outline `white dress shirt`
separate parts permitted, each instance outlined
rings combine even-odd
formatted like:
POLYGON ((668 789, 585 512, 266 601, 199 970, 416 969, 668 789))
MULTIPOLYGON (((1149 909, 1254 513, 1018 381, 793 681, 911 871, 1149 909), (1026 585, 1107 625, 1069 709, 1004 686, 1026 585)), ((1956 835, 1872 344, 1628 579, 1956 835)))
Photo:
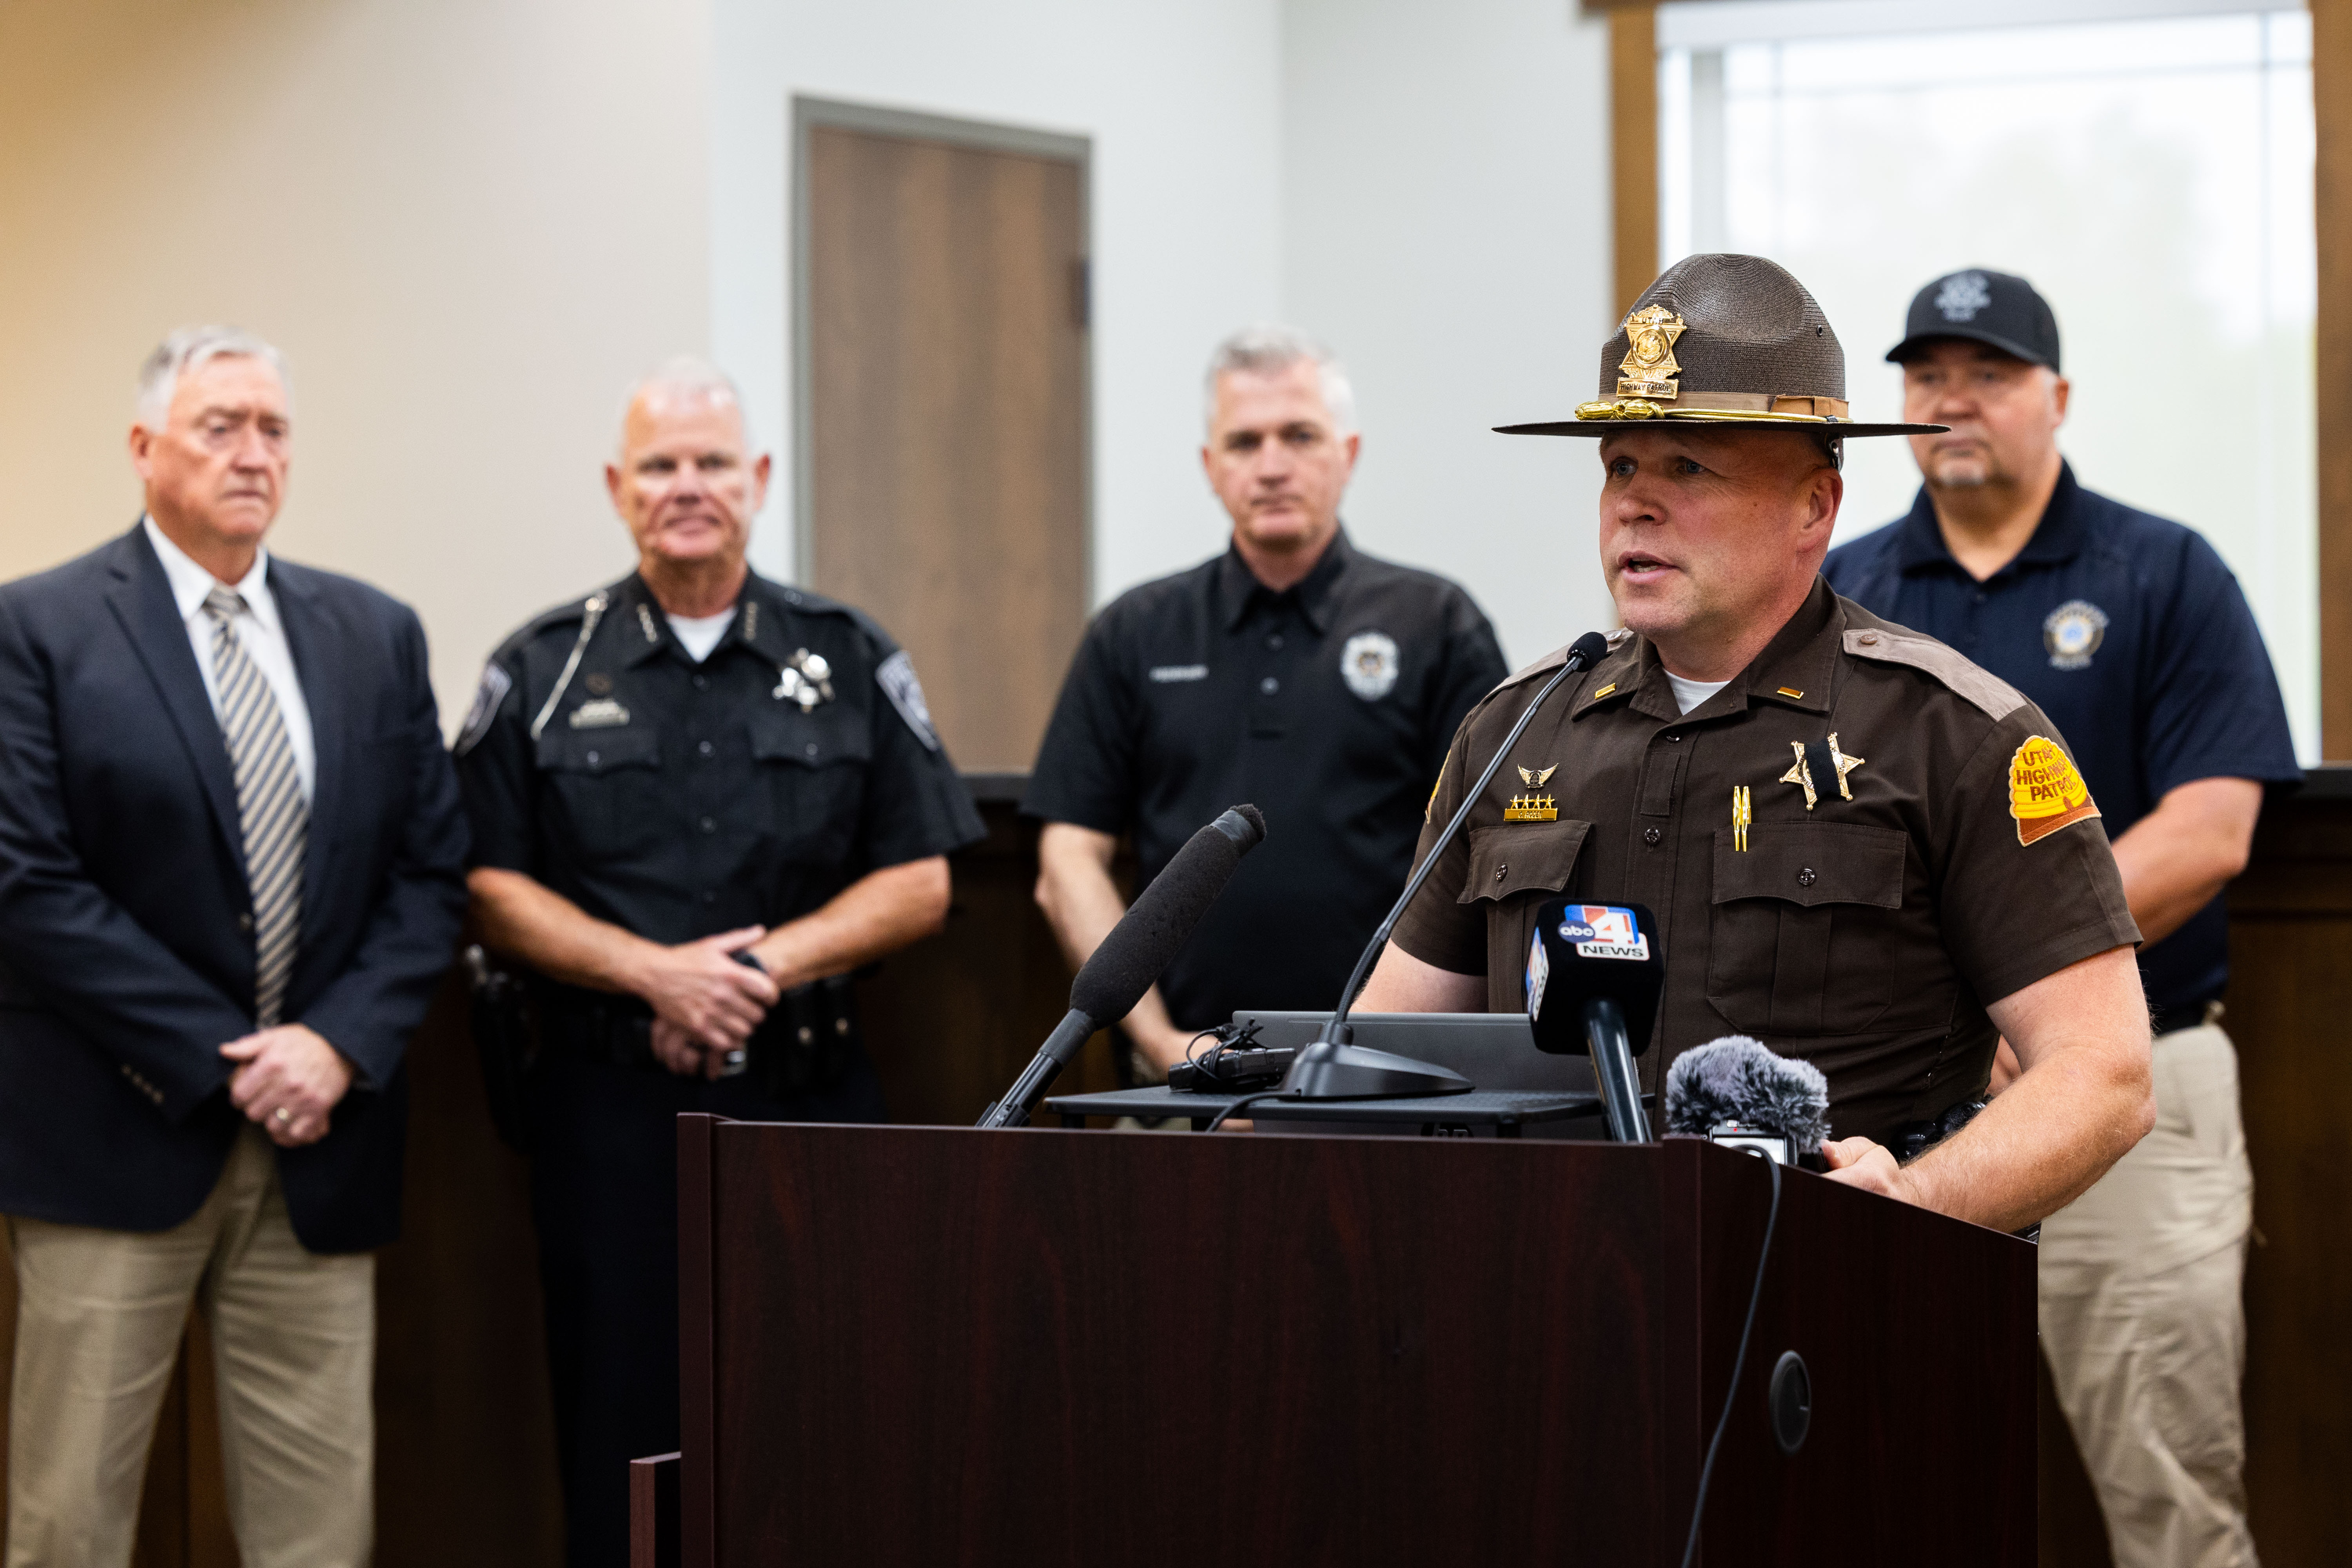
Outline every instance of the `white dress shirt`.
MULTIPOLYGON (((263 676, 278 702, 306 804, 313 801, 316 767, 315 742, 310 714, 276 603, 267 581, 269 558, 264 548, 243 580, 226 585, 244 597, 247 607, 230 625, 263 676)), ((142 524, 166 575, 217 719, 220 699, 214 663, 214 622, 202 606, 217 580, 174 544, 149 517, 144 517, 142 524)))

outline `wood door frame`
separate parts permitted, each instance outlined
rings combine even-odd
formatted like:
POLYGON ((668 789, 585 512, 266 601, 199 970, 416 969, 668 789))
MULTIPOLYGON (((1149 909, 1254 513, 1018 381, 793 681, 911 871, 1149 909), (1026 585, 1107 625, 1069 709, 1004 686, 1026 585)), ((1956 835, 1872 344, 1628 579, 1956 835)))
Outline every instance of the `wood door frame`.
POLYGON ((1097 589, 1092 348, 1093 301, 1090 136, 795 94, 792 101, 790 184, 792 294, 788 348, 793 386, 792 438, 794 575, 799 584, 814 587, 814 373, 813 345, 811 139, 817 129, 838 129, 992 152, 1021 154, 1076 163, 1078 182, 1079 258, 1087 272, 1079 373, 1081 581, 1086 601, 1080 607, 1082 620, 1092 614, 1097 589))
MULTIPOLYGON (((2352 760, 2352 0, 2307 0, 2314 24, 2312 74, 2316 138, 2315 207, 2317 289, 2315 331, 2316 570, 2319 584, 2319 686, 2322 757, 2352 760)), ((1586 0, 1585 12, 1606 17, 1609 28, 1613 291, 1621 316, 1657 270, 1657 112, 1655 61, 1655 4, 1642 0, 1619 5, 1586 0)))

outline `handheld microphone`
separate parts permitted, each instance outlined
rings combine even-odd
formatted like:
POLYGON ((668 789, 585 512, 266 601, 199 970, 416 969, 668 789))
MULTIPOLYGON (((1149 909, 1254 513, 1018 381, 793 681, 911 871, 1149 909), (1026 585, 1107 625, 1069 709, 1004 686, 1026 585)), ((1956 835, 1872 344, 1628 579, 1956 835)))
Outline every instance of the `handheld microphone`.
POLYGON ((1639 904, 1604 905, 1559 899, 1540 907, 1528 960, 1526 992, 1531 1029, 1538 1047, 1554 1054, 1590 1054, 1612 1140, 1644 1143, 1652 1139, 1633 1058, 1644 1051, 1653 1033, 1665 966, 1650 910, 1639 904))
POLYGON ((1822 1145, 1829 1135, 1827 1079, 1811 1062, 1780 1057, 1752 1037, 1731 1035, 1693 1048, 1677 1058, 1666 1077, 1665 1114, 1669 1131, 1706 1136, 1717 1142, 1761 1153, 1783 1165, 1818 1159, 1822 1145))
POLYGON ((1353 1046, 1348 1013, 1405 910, 1409 907, 1537 712, 1569 677, 1591 666, 1608 654, 1609 643, 1601 634, 1588 632, 1571 643, 1559 671, 1548 681, 1514 725, 1413 874, 1364 950, 1348 981, 1332 1016, 1313 1044, 1298 1053, 1275 1098, 1314 1100, 1416 1097, 1466 1092, 1475 1088, 1469 1080, 1442 1067, 1353 1046))
POLYGON ((995 1128, 1023 1126, 1055 1079, 1093 1033, 1125 1017, 1169 964, 1229 882, 1241 858, 1265 838, 1265 820, 1255 806, 1244 804, 1230 809, 1194 834, 1143 891, 1081 968, 1071 987, 1071 1008, 1008 1092, 985 1110, 975 1126, 995 1128))

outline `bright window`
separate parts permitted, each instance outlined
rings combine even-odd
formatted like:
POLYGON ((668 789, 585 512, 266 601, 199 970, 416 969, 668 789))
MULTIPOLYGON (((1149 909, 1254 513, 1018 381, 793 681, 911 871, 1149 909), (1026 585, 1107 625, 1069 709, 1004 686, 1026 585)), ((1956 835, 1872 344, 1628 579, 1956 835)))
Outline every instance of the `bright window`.
MULTIPOLYGON (((2305 10, 2124 16, 2096 14, 2132 0, 2079 0, 1981 14, 1983 25, 1954 29, 1951 10, 1899 0, 1734 0, 1660 7, 1662 256, 1721 249, 1771 256, 1811 287, 1845 345, 1855 416, 1894 418, 1900 409, 1900 372, 1883 363, 1916 289, 1942 273, 1974 265, 2028 276, 2058 315, 2074 401, 2062 443, 2084 484, 2200 530, 2243 584, 2275 661, 2302 757, 2319 756, 2313 326, 2315 288, 2309 16, 2305 10)), ((1919 483, 1906 442, 1853 442, 1841 541, 1901 516, 1919 483)))

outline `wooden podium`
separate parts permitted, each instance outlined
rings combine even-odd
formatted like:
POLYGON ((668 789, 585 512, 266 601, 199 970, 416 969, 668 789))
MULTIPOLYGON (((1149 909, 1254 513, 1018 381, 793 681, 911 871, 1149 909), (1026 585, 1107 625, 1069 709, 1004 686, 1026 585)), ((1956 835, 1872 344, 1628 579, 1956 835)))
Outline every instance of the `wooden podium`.
MULTIPOLYGON (((678 1540, 687 1568, 856 1564, 1675 1564, 1706 1451, 1727 1388, 1768 1214, 1769 1173, 1759 1160, 1690 1139, 1637 1147, 1569 1142, 760 1124, 680 1119, 683 1431, 678 1540)), ((2031 1245, 1789 1171, 1748 1361, 1707 1502, 1700 1560, 1710 1564, 2026 1564, 2035 1551, 2034 1250, 2031 1245), (1811 1430, 1794 1456, 1775 1440, 1765 1400, 1774 1365, 1791 1350, 1808 1363, 1811 1430)))

